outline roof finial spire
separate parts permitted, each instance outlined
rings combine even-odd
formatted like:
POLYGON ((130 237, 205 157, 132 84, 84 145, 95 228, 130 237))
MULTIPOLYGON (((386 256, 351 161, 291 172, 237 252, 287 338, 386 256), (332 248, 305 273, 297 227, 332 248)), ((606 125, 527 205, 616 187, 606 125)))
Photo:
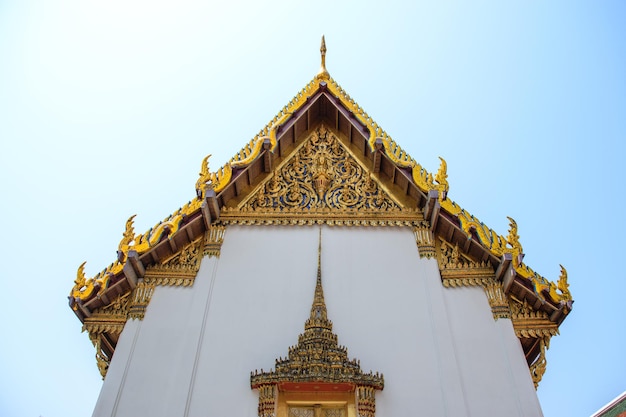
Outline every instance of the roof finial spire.
POLYGON ((310 320, 317 321, 322 320, 327 321, 327 312, 324 297, 321 278, 321 257, 322 235, 322 230, 320 226, 319 234, 318 255, 318 261, 317 276, 316 285, 313 303, 311 310, 311 315, 310 320))
POLYGON ((326 68, 325 63, 325 59, 327 48, 326 49, 325 38, 323 34, 322 37, 320 50, 321 56, 321 66, 320 70, 316 76, 317 79, 322 80, 326 80, 330 78, 330 76, 326 68))

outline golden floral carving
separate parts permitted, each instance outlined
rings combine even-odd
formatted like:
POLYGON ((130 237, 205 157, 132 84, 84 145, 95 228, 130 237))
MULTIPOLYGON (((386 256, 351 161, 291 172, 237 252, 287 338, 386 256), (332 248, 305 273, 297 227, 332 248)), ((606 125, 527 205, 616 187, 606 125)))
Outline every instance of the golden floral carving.
POLYGON ((343 211, 333 212, 326 210, 304 212, 298 209, 288 209, 278 212, 243 212, 236 209, 223 209, 220 216, 220 223, 224 225, 279 225, 302 226, 322 225, 337 226, 398 227, 406 226, 411 227, 419 223, 422 214, 418 211, 406 209, 399 213, 376 216, 370 216, 356 212, 343 211))
POLYGON ((221 247, 223 240, 226 228, 222 225, 212 225, 209 229, 205 234, 203 256, 216 257, 220 256, 221 247))
POLYGON ((516 299, 512 298, 509 302, 514 330, 518 338, 529 338, 550 337, 559 334, 558 325, 550 320, 548 314, 542 311, 535 311, 526 301, 522 302, 516 299))
POLYGON ((261 417, 275 417, 276 413, 276 401, 277 393, 276 386, 272 384, 266 384, 258 387, 259 393, 258 416, 261 417))
POLYGON ((374 417, 376 409, 375 400, 375 389, 371 387, 367 386, 360 386, 356 388, 357 409, 357 413, 358 417, 374 417))
POLYGON ((83 327, 83 331, 87 331, 90 339, 96 350, 95 356, 98 368, 103 378, 105 377, 111 359, 102 346, 102 338, 105 333, 119 335, 122 331, 126 322, 128 314, 130 294, 125 294, 115 299, 108 305, 95 310, 91 317, 86 318, 83 327))
POLYGON ((128 319, 134 319, 143 320, 148 305, 154 292, 155 288, 155 283, 147 284, 144 280, 137 285, 137 287, 133 290, 128 313, 128 319))
POLYGON ((540 338, 540 353, 537 358, 530 366, 530 371, 532 379, 536 389, 544 374, 547 366, 546 351, 549 347, 549 338, 540 338))
POLYGON ((438 261, 443 284, 446 287, 475 286, 488 286, 494 279, 494 272, 492 267, 486 262, 479 263, 472 260, 459 252, 458 246, 453 246, 440 239, 440 248, 438 261))
POLYGON ((319 212, 325 209, 340 210, 362 214, 367 211, 386 212, 401 212, 401 207, 373 179, 367 172, 346 150, 337 137, 322 125, 312 134, 300 148, 292 160, 275 171, 269 180, 240 207, 241 212, 279 212, 296 209, 305 212, 319 212))
POLYGON ((495 321, 501 318, 510 318, 511 314, 508 299, 503 290, 501 283, 495 281, 495 275, 492 267, 486 262, 475 262, 460 252, 457 245, 453 246, 443 240, 440 239, 439 264, 443 285, 446 287, 479 286, 483 288, 485 292, 495 321))
POLYGON ((425 221, 421 221, 417 226, 413 227, 413 230, 418 248, 418 252, 420 257, 429 259, 435 257, 436 253, 435 246, 434 234, 431 230, 429 222, 425 221))
POLYGON ((102 341, 100 333, 96 333, 92 334, 90 332, 89 337, 95 348, 96 352, 95 356, 97 364, 98 369, 103 379, 104 379, 107 373, 110 364, 111 358, 102 348, 102 341))
POLYGON ((243 201, 236 207, 225 207, 221 210, 220 223, 224 225, 234 224, 249 225, 303 225, 324 224, 342 226, 412 226, 423 219, 422 211, 415 208, 403 208, 354 157, 338 138, 322 124, 294 152, 293 157, 285 161, 243 201))
POLYGON ((509 303, 507 298, 503 291, 501 283, 492 281, 483 287, 484 289, 491 307, 494 320, 497 320, 501 318, 511 318, 511 312, 509 307, 509 303))
POLYGON ((147 268, 144 279, 147 284, 177 286, 189 286, 193 285, 203 254, 203 249, 204 237, 189 244, 174 255, 160 264, 147 268))

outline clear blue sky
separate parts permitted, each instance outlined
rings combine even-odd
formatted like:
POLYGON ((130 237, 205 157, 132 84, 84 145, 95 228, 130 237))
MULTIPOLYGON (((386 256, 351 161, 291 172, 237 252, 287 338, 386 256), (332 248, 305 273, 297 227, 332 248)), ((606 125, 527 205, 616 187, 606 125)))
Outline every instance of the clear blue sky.
POLYGON ((626 324, 623 223, 626 121, 626 3, 618 1, 430 2, 317 2, 65 1, 0 1, 0 211, 3 221, 0 315, 0 416, 86 416, 92 412, 101 384, 91 343, 66 303, 78 267, 85 259, 87 275, 93 275, 112 261, 127 218, 136 213, 135 229, 141 233, 194 197, 194 186, 203 156, 212 152, 212 168, 222 165, 266 124, 318 71, 320 34, 326 34, 328 71, 358 103, 423 166, 435 173, 440 155, 448 161, 450 197, 500 234, 507 234, 507 215, 516 218, 528 265, 541 274, 556 281, 561 263, 568 269, 575 306, 548 350, 548 368, 538 392, 546 417, 587 416, 626 389, 626 324))

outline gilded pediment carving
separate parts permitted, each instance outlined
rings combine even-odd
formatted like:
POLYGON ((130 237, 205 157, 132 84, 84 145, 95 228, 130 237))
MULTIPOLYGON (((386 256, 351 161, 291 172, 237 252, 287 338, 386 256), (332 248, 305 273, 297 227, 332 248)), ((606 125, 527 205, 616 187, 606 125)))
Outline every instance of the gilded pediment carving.
POLYGON ((304 221, 349 225, 411 225, 414 221, 423 219, 421 212, 415 209, 405 209, 369 170, 360 163, 334 132, 324 125, 320 125, 293 153, 291 157, 278 166, 237 208, 223 208, 221 221, 226 224, 237 222, 237 219, 257 219, 262 222, 270 219, 274 222, 293 224, 300 224, 304 221))
POLYGON ((380 210, 384 211, 399 210, 400 207, 349 154, 334 134, 330 132, 322 125, 312 134, 290 162, 274 172, 269 181, 243 206, 243 210, 250 211, 271 209, 280 210, 288 208, 298 208, 302 210, 334 209, 339 210, 380 210))

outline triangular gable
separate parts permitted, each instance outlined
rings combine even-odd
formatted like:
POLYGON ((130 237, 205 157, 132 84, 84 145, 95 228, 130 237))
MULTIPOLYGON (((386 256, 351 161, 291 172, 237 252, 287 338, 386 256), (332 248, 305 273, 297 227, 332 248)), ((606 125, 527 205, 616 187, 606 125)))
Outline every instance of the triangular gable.
MULTIPOLYGON (((517 225, 511 218, 508 236, 499 235, 448 198, 449 187, 444 159, 435 175, 428 172, 399 146, 329 75, 325 68, 322 53, 322 69, 252 140, 225 165, 213 173, 209 167, 209 157, 202 159, 200 176, 195 184, 196 197, 145 233, 135 236, 132 216, 128 221, 118 248, 118 258, 93 278, 86 277, 83 263, 79 268, 69 299, 71 308, 83 323, 121 297, 130 294, 144 306, 143 286, 148 272, 165 264, 179 253, 202 239, 205 255, 218 256, 224 225, 236 223, 289 224, 309 224, 322 222, 343 225, 378 225, 413 226, 420 255, 435 256, 436 236, 447 245, 458 249, 465 257, 494 270, 493 280, 512 302, 520 303, 558 326, 571 310, 573 300, 568 288, 565 268, 556 284, 539 275, 522 262, 523 250, 519 240, 517 225), (323 157, 329 157, 333 164, 327 165, 319 160, 323 157)), ((536 358, 539 350, 544 350, 544 343, 533 337, 524 348, 529 358, 536 358)), ((115 336, 101 330, 94 339, 109 346, 106 357, 113 353, 115 336)))
POLYGON ((394 195, 380 179, 348 146, 348 139, 322 122, 303 140, 252 190, 244 194, 244 198, 233 207, 224 207, 220 214, 220 222, 225 224, 258 222, 262 223, 269 222, 287 224, 295 222, 299 224, 309 223, 350 224, 376 224, 391 222, 398 225, 411 225, 424 218, 420 209, 406 207, 406 202, 394 195))

